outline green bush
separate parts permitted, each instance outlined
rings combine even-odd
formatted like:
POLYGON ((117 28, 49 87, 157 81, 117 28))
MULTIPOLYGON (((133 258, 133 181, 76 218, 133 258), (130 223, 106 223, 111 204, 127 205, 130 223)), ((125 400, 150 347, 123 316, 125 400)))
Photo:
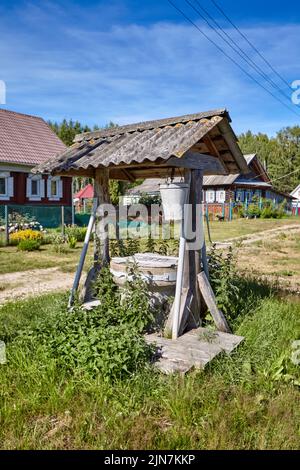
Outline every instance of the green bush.
POLYGON ((210 281, 215 294, 218 306, 225 315, 229 322, 235 319, 239 313, 239 300, 241 296, 239 281, 236 268, 236 260, 232 249, 230 246, 228 253, 225 254, 221 251, 216 249, 214 244, 209 254, 209 265, 210 281))
POLYGON ((77 242, 82 242, 84 241, 87 230, 88 229, 84 227, 80 227, 73 225, 75 226, 67 226, 65 229, 65 234, 68 240, 72 237, 73 238, 75 238, 77 242))
POLYGON ((149 302, 149 295, 145 284, 135 270, 130 271, 131 281, 126 284, 122 297, 119 290, 113 282, 111 274, 108 268, 104 268, 101 272, 98 281, 94 284, 102 304, 91 311, 87 311, 79 306, 75 306, 72 311, 60 310, 47 317, 39 317, 34 325, 23 329, 15 340, 26 344, 30 343, 37 347, 43 347, 47 356, 55 360, 58 366, 62 367, 73 373, 77 372, 86 373, 92 376, 100 375, 107 379, 117 379, 127 375, 131 375, 148 362, 152 353, 152 348, 146 344, 143 334, 146 328, 153 319, 153 316, 149 302))
POLYGON ((160 205, 161 203, 161 199, 160 195, 150 195, 146 193, 142 193, 139 200, 139 204, 141 204, 147 206, 147 207, 151 207, 151 205, 160 205))
POLYGON ((40 250, 41 242, 36 240, 29 239, 25 239, 21 241, 20 242, 17 247, 19 251, 28 251, 28 252, 40 250))
POLYGON ((70 236, 68 240, 69 248, 71 249, 75 249, 77 244, 77 240, 76 237, 72 236, 71 237, 70 236))

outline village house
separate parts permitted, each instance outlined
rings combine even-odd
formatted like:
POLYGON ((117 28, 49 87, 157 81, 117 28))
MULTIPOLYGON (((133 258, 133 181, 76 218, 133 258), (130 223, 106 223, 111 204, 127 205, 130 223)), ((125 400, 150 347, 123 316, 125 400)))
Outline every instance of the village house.
POLYGON ((72 179, 68 177, 53 176, 45 174, 35 174, 31 173, 32 168, 48 160, 67 148, 42 118, 23 114, 3 109, 0 109, 0 208, 7 204, 13 211, 24 205, 30 214, 30 209, 40 207, 40 209, 48 207, 67 206, 72 206, 72 179))
MULTIPOLYGON (((245 174, 213 175, 205 175, 203 182, 203 201, 208 207, 209 211, 217 214, 221 213, 222 205, 232 203, 233 205, 242 204, 249 204, 255 199, 258 201, 264 199, 271 200, 274 204, 279 204, 286 200, 287 204, 287 209, 291 211, 293 197, 274 188, 267 172, 260 161, 258 155, 252 154, 245 156, 249 172, 245 174)), ((146 180, 140 185, 130 189, 123 199, 123 203, 127 205, 137 203, 141 194, 147 194, 154 197, 159 194, 159 185, 163 182, 160 178, 159 179, 146 180)))
POLYGON ((296 215, 300 215, 300 184, 291 192, 290 196, 293 197, 293 214, 296 215))

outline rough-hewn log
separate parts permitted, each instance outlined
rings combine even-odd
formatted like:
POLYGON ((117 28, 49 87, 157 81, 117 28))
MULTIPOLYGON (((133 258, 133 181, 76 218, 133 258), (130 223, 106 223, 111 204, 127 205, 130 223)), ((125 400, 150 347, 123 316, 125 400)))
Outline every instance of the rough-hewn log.
MULTIPOLYGON (((95 264, 108 265, 109 263, 109 247, 108 228, 102 226, 103 214, 98 210, 96 222, 95 227, 95 243, 94 260, 95 264)), ((109 191, 109 171, 106 167, 102 169, 98 169, 95 171, 94 184, 94 197, 97 198, 98 208, 103 204, 107 204, 110 202, 109 191)))
POLYGON ((92 286, 98 274, 101 267, 109 264, 109 240, 107 232, 107 228, 103 228, 101 223, 103 216, 99 212, 99 208, 101 204, 109 203, 110 200, 109 195, 109 169, 97 169, 94 174, 94 203, 98 209, 97 210, 95 221, 94 240, 94 264, 87 274, 85 280, 83 287, 80 294, 80 300, 84 302, 90 302, 93 297, 92 286))

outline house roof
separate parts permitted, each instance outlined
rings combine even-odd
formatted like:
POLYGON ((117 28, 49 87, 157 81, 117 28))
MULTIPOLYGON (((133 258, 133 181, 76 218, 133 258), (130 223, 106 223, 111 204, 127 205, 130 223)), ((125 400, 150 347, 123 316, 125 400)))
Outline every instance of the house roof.
MULTIPOLYGON (((226 175, 205 175, 203 179, 203 188, 218 186, 221 187, 235 185, 255 187, 270 189, 272 185, 266 172, 259 160, 257 154, 252 154, 244 156, 248 166, 252 168, 254 164, 254 170, 249 175, 243 175, 239 173, 226 175)), ((135 187, 127 192, 132 195, 144 193, 155 193, 159 191, 159 185, 165 181, 157 178, 155 179, 147 179, 140 185, 135 187)), ((175 178, 174 181, 180 181, 180 178, 175 178)))
POLYGON ((58 153, 64 151, 66 147, 56 135, 42 118, 19 113, 2 109, 0 109, 0 162, 27 165, 33 166, 45 162, 58 153))
POLYGON ((83 188, 78 192, 74 195, 74 199, 90 199, 94 197, 94 189, 92 184, 89 184, 83 188))
MULTIPOLYGON (((35 171, 40 172, 80 174, 87 170, 94 170, 100 167, 108 167, 115 169, 119 166, 132 167, 147 163, 151 164, 166 161, 172 157, 180 158, 203 138, 211 133, 218 141, 222 149, 220 153, 224 153, 224 170, 231 174, 233 167, 237 173, 247 171, 246 163, 237 144, 237 139, 229 123, 230 117, 225 109, 211 111, 178 117, 140 123, 106 129, 98 131, 80 134, 75 139, 75 143, 67 150, 55 158, 39 166, 35 171)), ((198 151, 198 153, 211 154, 207 148, 205 152, 198 151)), ((111 171, 109 177, 114 177, 111 171)), ((117 179, 122 179, 118 173, 117 179)), ((134 171, 134 167, 129 169, 134 171)))
POLYGON ((296 195, 298 192, 299 190, 300 192, 300 184, 289 194, 292 196, 296 195))

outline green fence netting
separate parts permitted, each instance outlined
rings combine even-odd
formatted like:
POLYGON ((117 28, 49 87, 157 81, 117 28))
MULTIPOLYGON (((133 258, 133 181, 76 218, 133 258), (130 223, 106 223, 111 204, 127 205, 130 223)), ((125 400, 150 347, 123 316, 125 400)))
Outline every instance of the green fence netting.
MULTIPOLYGON (((8 211, 10 215, 14 212, 19 214, 23 216, 27 215, 32 218, 39 222, 43 227, 48 228, 55 228, 61 226, 62 216, 62 208, 59 206, 44 206, 22 205, 8 205, 8 211)), ((64 206, 64 220, 67 225, 72 223, 72 206, 64 206)), ((0 204, 0 219, 4 220, 5 214, 5 206, 0 204)))

